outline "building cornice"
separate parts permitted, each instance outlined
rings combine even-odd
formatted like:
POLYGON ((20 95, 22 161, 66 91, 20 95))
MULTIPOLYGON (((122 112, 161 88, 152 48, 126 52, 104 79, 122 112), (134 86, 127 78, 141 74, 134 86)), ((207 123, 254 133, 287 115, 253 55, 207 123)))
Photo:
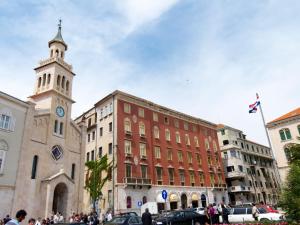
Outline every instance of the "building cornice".
POLYGON ((54 89, 52 89, 39 93, 29 96, 28 98, 33 99, 37 98, 38 97, 44 96, 48 94, 51 94, 53 92, 58 95, 66 99, 72 103, 75 103, 75 101, 67 96, 59 92, 54 89))

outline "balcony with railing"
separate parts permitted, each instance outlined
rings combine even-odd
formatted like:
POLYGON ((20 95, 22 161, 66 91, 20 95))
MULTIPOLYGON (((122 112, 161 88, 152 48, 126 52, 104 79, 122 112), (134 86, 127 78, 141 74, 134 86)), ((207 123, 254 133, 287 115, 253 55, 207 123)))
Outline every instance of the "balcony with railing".
POLYGON ((152 184, 151 179, 147 178, 141 178, 129 177, 125 177, 123 180, 124 184, 128 185, 137 186, 151 186, 152 184))
POLYGON ((246 173, 245 172, 235 171, 230 171, 232 172, 227 172, 226 177, 226 178, 230 179, 241 178, 246 176, 246 173))
POLYGON ((251 187, 249 186, 244 186, 240 185, 238 186, 234 186, 228 187, 228 192, 251 192, 251 187))

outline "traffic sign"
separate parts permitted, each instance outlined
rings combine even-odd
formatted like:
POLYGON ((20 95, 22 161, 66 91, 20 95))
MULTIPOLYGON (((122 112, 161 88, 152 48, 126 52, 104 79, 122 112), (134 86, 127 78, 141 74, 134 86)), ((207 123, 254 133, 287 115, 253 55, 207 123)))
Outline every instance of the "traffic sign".
POLYGON ((141 207, 142 205, 142 201, 138 201, 138 206, 141 207))
POLYGON ((163 190, 162 193, 162 197, 165 201, 167 199, 167 195, 168 195, 166 190, 163 190))

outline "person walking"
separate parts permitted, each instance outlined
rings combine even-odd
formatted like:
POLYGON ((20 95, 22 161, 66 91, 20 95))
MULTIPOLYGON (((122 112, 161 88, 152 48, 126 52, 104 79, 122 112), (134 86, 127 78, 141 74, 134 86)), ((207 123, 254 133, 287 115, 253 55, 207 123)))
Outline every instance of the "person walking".
POLYGON ((252 215, 256 222, 257 220, 258 222, 258 215, 257 208, 255 203, 252 203, 252 215))
POLYGON ((219 215, 218 208, 216 204, 217 203, 213 203, 214 214, 213 219, 213 224, 219 224, 219 215))
POLYGON ((222 214, 223 224, 229 224, 228 217, 229 213, 229 209, 225 207, 224 203, 221 203, 222 214))
POLYGON ((152 217, 150 213, 148 208, 146 208, 144 213, 142 215, 142 221, 143 225, 152 225, 152 217))
POLYGON ((24 210, 19 210, 16 214, 16 219, 12 219, 7 222, 6 225, 19 225, 19 223, 21 223, 25 218, 27 214, 28 213, 24 210))

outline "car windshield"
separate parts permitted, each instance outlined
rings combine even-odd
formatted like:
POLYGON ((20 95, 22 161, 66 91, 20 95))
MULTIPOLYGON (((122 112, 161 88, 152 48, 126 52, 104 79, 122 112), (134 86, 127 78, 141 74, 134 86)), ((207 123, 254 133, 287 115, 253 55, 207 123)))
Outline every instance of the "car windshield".
POLYGON ((121 224, 124 223, 127 218, 128 217, 115 217, 110 221, 108 222, 113 223, 121 224))
POLYGON ((267 213, 266 209, 262 208, 258 208, 259 213, 264 214, 262 213, 267 213))

